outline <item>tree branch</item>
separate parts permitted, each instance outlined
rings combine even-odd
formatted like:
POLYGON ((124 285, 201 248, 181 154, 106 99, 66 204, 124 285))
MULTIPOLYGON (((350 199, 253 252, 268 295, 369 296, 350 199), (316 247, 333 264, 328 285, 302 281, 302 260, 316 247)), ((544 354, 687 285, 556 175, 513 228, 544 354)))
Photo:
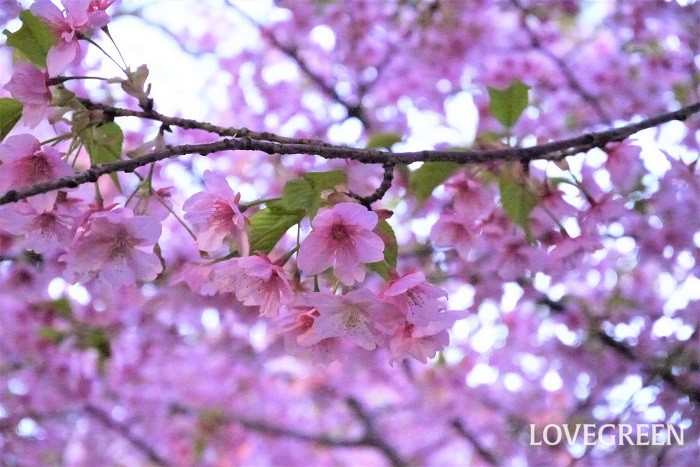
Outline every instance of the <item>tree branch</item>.
POLYGON ((560 57, 551 52, 550 50, 544 47, 536 33, 527 22, 527 17, 530 14, 526 7, 518 0, 511 0, 512 4, 522 13, 521 18, 521 25, 528 36, 532 47, 555 63, 566 80, 570 88, 580 95, 583 100, 593 108, 601 121, 610 124, 611 120, 598 99, 587 91, 578 80, 568 64, 560 57))
POLYGON ((108 414, 102 410, 92 405, 87 405, 84 409, 85 412, 92 416, 110 429, 118 433, 126 439, 133 445, 146 455, 151 462, 157 465, 169 465, 170 463, 158 453, 142 439, 133 434, 128 427, 117 422, 108 414))
MULTIPOLYGON (((363 426, 364 432, 360 438, 341 438, 320 434, 311 434, 271 424, 265 421, 249 419, 229 414, 224 414, 217 416, 217 420, 222 423, 232 423, 265 436, 276 437, 283 437, 324 446, 331 447, 361 448, 363 447, 374 448, 382 452, 390 461, 393 466, 399 467, 408 465, 393 448, 386 443, 377 432, 371 419, 357 401, 349 397, 346 402, 363 426)), ((198 410, 177 403, 172 405, 173 412, 188 415, 198 414, 198 410)))
POLYGON ((374 446, 382 452, 390 461, 393 466, 397 467, 409 465, 406 461, 402 459, 398 452, 384 440, 377 430, 372 419, 356 399, 350 397, 345 400, 351 409, 356 415, 365 428, 365 433, 362 439, 366 445, 374 446))
MULTIPOLYGON (((364 114, 362 107, 358 104, 354 105, 346 100, 330 85, 320 76, 309 68, 307 63, 301 58, 297 49, 293 47, 282 44, 272 32, 270 30, 263 36, 268 38, 272 45, 297 64, 300 70, 324 93, 334 101, 346 108, 348 117, 355 117, 362 123, 365 128, 369 128, 369 123, 364 114)), ((261 31, 263 31, 264 27, 229 0, 226 0, 226 4, 235 10, 244 18, 261 31)))
POLYGON ((490 465, 502 465, 497 456, 484 447, 475 435, 468 430, 459 419, 453 419, 450 423, 457 433, 465 439, 470 442, 480 457, 490 465))
POLYGON ((383 197, 392 185, 395 164, 387 162, 383 164, 384 173, 382 181, 380 185, 374 193, 366 197, 355 194, 351 192, 346 194, 356 199, 362 204, 369 209, 371 209, 371 204, 383 198, 383 197))
POLYGON ((666 367, 660 367, 645 365, 634 353, 630 347, 623 343, 615 340, 600 329, 594 331, 598 340, 628 361, 633 362, 642 363, 642 370, 649 375, 655 378, 659 378, 670 387, 676 390, 676 391, 689 397, 692 402, 696 404, 700 404, 700 388, 689 385, 685 383, 672 373, 671 369, 666 367))
POLYGON ((0 205, 11 203, 38 194, 64 188, 73 188, 81 184, 95 182, 101 175, 119 172, 132 172, 139 167, 168 158, 189 154, 207 154, 229 150, 258 151, 269 154, 289 155, 294 154, 305 154, 316 155, 328 159, 350 159, 365 163, 400 164, 408 164, 419 161, 449 161, 465 164, 504 161, 559 160, 569 155, 604 147, 608 142, 621 141, 638 132, 674 120, 684 120, 692 115, 700 112, 700 103, 695 103, 675 111, 661 114, 636 123, 613 129, 589 133, 576 137, 524 148, 507 148, 487 150, 426 150, 414 152, 401 152, 391 153, 374 149, 365 149, 331 145, 324 143, 290 143, 253 139, 249 136, 238 136, 211 143, 174 146, 166 146, 165 149, 131 159, 107 164, 94 165, 89 169, 77 175, 39 184, 23 189, 9 191, 0 197, 0 205))
POLYGON ((334 147, 334 145, 319 140, 299 138, 292 138, 281 136, 268 132, 257 132, 244 128, 222 127, 213 124, 185 118, 167 116, 154 111, 135 110, 113 107, 105 104, 95 103, 87 99, 78 99, 81 104, 88 110, 97 110, 103 112, 104 116, 109 118, 124 117, 136 117, 160 122, 168 126, 174 126, 186 129, 196 129, 211 132, 223 137, 246 137, 256 140, 268 141, 281 143, 306 144, 334 147))

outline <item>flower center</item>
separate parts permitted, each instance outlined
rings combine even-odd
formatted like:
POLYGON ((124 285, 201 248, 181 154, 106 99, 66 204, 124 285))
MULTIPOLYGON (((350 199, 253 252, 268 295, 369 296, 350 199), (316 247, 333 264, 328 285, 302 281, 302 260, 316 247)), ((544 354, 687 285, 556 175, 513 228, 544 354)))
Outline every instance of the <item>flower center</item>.
POLYGON ((344 329, 353 329, 358 327, 364 324, 365 320, 363 315, 362 310, 358 309, 354 307, 349 307, 343 312, 342 321, 344 329))
POLYGON ((347 228, 344 224, 334 224, 330 230, 330 234, 333 239, 337 241, 341 241, 347 239, 350 235, 347 228))

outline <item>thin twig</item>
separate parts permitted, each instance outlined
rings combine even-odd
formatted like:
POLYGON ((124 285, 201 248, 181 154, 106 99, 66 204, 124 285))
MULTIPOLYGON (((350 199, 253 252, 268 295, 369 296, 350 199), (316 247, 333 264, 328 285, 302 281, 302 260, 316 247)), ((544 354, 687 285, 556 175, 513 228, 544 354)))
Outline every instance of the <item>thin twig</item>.
POLYGON ((527 8, 521 4, 519 0, 511 0, 512 4, 521 11, 521 24, 529 39, 532 47, 555 63, 566 80, 570 88, 580 95, 583 100, 592 107, 602 122, 610 125, 612 122, 609 116, 602 106, 599 100, 584 88, 575 75, 567 63, 560 57, 556 55, 544 46, 535 32, 527 22, 527 17, 530 14, 527 8))
POLYGON ((364 197, 351 192, 347 193, 350 196, 358 200, 362 204, 369 209, 371 209, 371 204, 382 199, 391 186, 393 179, 394 170, 395 164, 391 163, 384 163, 383 165, 384 173, 382 181, 380 185, 374 193, 368 196, 364 197))
MULTIPOLYGON (((269 31, 264 37, 268 38, 272 45, 296 63, 300 70, 319 88, 334 101, 346 108, 348 117, 355 117, 362 123, 365 128, 370 127, 368 122, 361 106, 357 104, 352 104, 346 100, 337 92, 335 88, 327 83, 321 76, 314 72, 300 56, 299 51, 295 48, 281 43, 273 32, 269 31)), ((228 0, 226 0, 226 4, 237 11, 236 12, 261 31, 265 28, 232 2, 228 0)))

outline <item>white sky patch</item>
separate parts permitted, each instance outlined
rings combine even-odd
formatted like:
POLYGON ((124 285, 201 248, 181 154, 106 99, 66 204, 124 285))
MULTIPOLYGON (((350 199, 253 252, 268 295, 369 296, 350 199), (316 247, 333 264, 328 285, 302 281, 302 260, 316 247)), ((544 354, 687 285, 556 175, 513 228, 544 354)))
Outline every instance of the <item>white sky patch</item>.
POLYGON ((478 363, 469 373, 466 378, 467 385, 471 387, 475 387, 479 385, 489 385, 495 383, 498 378, 498 370, 483 363, 478 363))
POLYGON ((504 374, 503 380, 503 384, 506 389, 512 392, 518 391, 523 385, 523 380, 521 376, 516 373, 511 372, 504 374))
POLYGON ((220 316, 218 310, 211 308, 205 308, 202 312, 200 319, 203 327, 209 332, 216 333, 221 330, 221 321, 220 316))
POLYGON ((549 370, 545 375, 542 380, 541 385, 546 391, 553 392, 557 391, 562 388, 563 384, 563 380, 557 372, 553 370, 549 370))
POLYGON ((54 278, 49 283, 47 291, 51 299, 56 300, 62 297, 66 289, 67 282, 61 278, 54 278))
POLYGON ((508 312, 514 310, 518 302, 524 294, 524 290, 517 284, 513 282, 503 284, 503 295, 501 301, 501 311, 508 312))
POLYGON ((310 35, 310 39, 327 51, 331 51, 335 48, 336 38, 335 34, 329 26, 325 25, 318 25, 311 30, 310 35))
POLYGON ((86 305, 90 302, 91 298, 90 294, 86 288, 80 284, 72 284, 66 288, 68 296, 74 300, 81 305, 86 305))

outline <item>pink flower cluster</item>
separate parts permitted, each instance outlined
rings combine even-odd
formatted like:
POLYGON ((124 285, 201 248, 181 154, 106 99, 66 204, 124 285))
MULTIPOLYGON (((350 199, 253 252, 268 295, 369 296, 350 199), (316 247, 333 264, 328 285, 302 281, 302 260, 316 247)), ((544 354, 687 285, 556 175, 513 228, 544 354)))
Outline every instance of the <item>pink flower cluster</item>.
POLYGON ((392 278, 377 294, 365 287, 340 295, 323 292, 313 292, 300 295, 290 307, 290 318, 294 323, 285 328, 287 349, 293 354, 309 357, 314 361, 327 363, 334 360, 343 360, 349 356, 346 344, 353 344, 367 350, 372 350, 387 343, 393 359, 399 361, 410 356, 424 363, 449 343, 448 330, 460 315, 445 311, 445 304, 441 299, 447 295, 443 290, 426 282, 423 273, 415 272, 392 278))

